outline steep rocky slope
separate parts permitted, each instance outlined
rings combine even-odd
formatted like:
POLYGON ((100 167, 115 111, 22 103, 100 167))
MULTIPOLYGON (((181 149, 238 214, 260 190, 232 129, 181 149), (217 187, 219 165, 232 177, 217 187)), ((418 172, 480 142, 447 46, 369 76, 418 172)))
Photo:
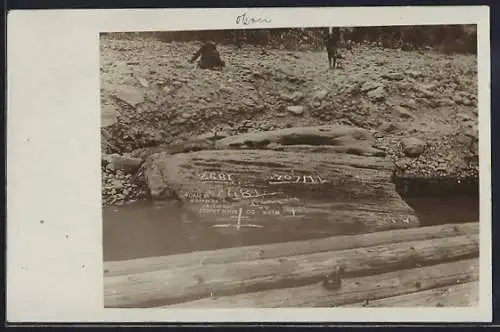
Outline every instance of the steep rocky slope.
POLYGON ((145 197, 146 192, 141 174, 136 172, 143 160, 154 152, 166 151, 171 152, 214 149, 213 136, 221 138, 243 133, 254 133, 285 128, 324 125, 344 125, 368 129, 375 138, 374 147, 385 151, 386 159, 395 163, 397 174, 402 176, 463 177, 477 177, 477 57, 470 55, 446 55, 435 52, 408 52, 361 46, 349 51, 343 50, 345 58, 342 69, 329 70, 325 52, 292 52, 247 46, 239 50, 230 46, 220 46, 219 50, 228 66, 222 71, 199 70, 187 61, 198 45, 194 43, 165 43, 153 40, 123 40, 101 39, 101 78, 103 181, 103 200, 106 205, 145 197), (201 141, 185 146, 185 142, 197 136, 201 141))

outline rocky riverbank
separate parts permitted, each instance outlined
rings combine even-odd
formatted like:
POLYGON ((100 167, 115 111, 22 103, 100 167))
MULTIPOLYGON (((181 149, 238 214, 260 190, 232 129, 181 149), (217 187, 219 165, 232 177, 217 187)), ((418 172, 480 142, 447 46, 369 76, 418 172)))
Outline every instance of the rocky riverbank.
MULTIPOLYGON (((222 72, 198 70, 186 61, 196 49, 195 43, 164 43, 154 40, 123 40, 101 39, 101 71, 103 203, 108 206, 147 197, 149 191, 145 184, 143 162, 155 152, 177 153, 201 150, 221 149, 220 142, 228 137, 246 133, 262 133, 288 128, 333 125, 361 128, 373 135, 373 148, 383 152, 384 158, 394 163, 396 176, 405 177, 435 177, 473 178, 478 176, 477 85, 477 60, 473 55, 446 55, 435 52, 408 52, 361 46, 351 51, 344 51, 343 69, 329 70, 324 52, 291 52, 246 46, 240 50, 222 45, 219 51, 228 65, 222 72)), ((321 149, 316 143, 294 148, 306 152, 321 149)), ((285 149, 282 144, 271 145, 265 149, 285 149)), ((261 149, 258 145, 246 148, 261 149)))

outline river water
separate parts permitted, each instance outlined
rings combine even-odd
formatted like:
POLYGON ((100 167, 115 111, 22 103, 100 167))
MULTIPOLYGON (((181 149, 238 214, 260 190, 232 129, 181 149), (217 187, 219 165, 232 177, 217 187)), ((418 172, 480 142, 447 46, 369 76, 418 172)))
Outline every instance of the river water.
MULTIPOLYGON (((234 225, 222 225, 214 227, 201 224, 181 222, 179 209, 170 203, 164 202, 147 202, 143 201, 121 206, 108 207, 103 210, 103 237, 104 257, 105 261, 148 257, 203 250, 209 250, 241 246, 312 239, 337 235, 341 231, 338 226, 330 223, 295 220, 288 220, 283 222, 269 223, 262 229, 252 225, 241 224, 239 229, 234 225)), ((415 210, 420 219, 421 226, 426 226, 449 223, 458 223, 479 221, 479 200, 476 194, 459 193, 455 195, 431 196, 417 196, 405 197, 405 201, 415 210)))

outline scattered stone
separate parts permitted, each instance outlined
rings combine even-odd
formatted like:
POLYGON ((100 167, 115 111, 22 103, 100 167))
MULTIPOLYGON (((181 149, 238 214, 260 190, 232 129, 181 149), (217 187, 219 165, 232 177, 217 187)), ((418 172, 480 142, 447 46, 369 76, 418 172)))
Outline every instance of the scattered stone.
POLYGON ((416 109, 417 105, 416 101, 414 100, 415 99, 410 98, 406 99, 402 104, 401 102, 401 105, 414 109, 416 109))
POLYGON ((198 140, 216 140, 228 137, 230 135, 228 132, 224 131, 214 130, 216 131, 208 132, 200 135, 195 139, 198 140))
POLYGON ((345 93, 350 95, 357 94, 360 92, 360 86, 357 84, 353 84, 345 89, 345 93))
POLYGON ((472 145, 473 141, 473 137, 470 136, 464 133, 459 133, 455 138, 455 139, 457 143, 468 147, 472 145))
POLYGON ((267 149, 274 150, 281 148, 281 145, 278 143, 273 142, 273 143, 268 144, 266 147, 267 149))
POLYGON ((291 96, 291 100, 295 102, 297 102, 303 99, 304 98, 304 94, 301 92, 295 91, 297 92, 294 92, 291 96))
POLYGON ((462 99, 462 104, 465 106, 473 106, 473 102, 469 99, 465 97, 463 98, 462 99))
POLYGON ((462 99, 461 95, 457 93, 457 95, 456 93, 453 97, 453 101, 457 104, 462 104, 462 99))
POLYGON ((478 146, 478 140, 476 140, 472 142, 469 148, 471 153, 472 157, 477 157, 479 155, 478 146))
POLYGON ((422 96, 426 98, 434 98, 435 96, 435 94, 429 90, 433 89, 434 88, 420 85, 415 85, 414 87, 417 92, 422 96))
POLYGON ((394 132, 397 128, 397 127, 394 123, 388 122, 384 122, 386 123, 382 123, 378 128, 378 130, 379 132, 390 133, 394 132))
POLYGON ((441 98, 443 99, 439 99, 438 102, 439 106, 451 106, 455 104, 455 102, 449 98, 441 98))
POLYGON ((304 106, 288 106, 287 109, 287 111, 296 115, 302 115, 304 112, 304 106))
POLYGON ((375 101, 381 101, 385 100, 387 94, 383 86, 380 86, 374 90, 368 92, 367 95, 369 98, 375 101))
POLYGON ((406 71, 406 75, 407 75, 412 78, 417 79, 415 78, 419 78, 424 76, 421 72, 412 70, 408 70, 410 71, 406 71))
POLYGON ((327 90, 317 90, 319 91, 315 91, 313 95, 313 98, 321 101, 322 100, 327 96, 328 92, 327 90))
POLYGON ((404 119, 408 119, 413 118, 413 116, 408 110, 401 106, 398 106, 398 105, 394 107, 394 110, 399 116, 400 117, 404 119))
POLYGON ((108 104, 104 104, 102 105, 101 114, 101 125, 100 123, 101 128, 110 126, 118 122, 119 111, 112 105, 108 104))
POLYGON ((113 154, 109 155, 102 155, 102 163, 108 170, 113 171, 135 172, 139 167, 142 162, 141 159, 128 156, 124 156, 117 154, 113 154))
POLYGON ((387 73, 382 75, 382 78, 388 79, 389 80, 400 81, 404 79, 404 75, 401 73, 387 73))
POLYGON ((218 90, 221 92, 229 94, 234 92, 234 90, 230 87, 223 86, 218 90))
POLYGON ((114 96, 122 101, 126 102, 128 104, 133 107, 135 107, 140 103, 144 101, 145 92, 141 89, 130 86, 118 86, 114 92, 114 96))
POLYGON ((117 190, 123 189, 122 188, 124 185, 123 181, 121 181, 117 179, 113 179, 110 184, 117 190))
POLYGON ((426 145, 426 143, 420 139, 411 137, 412 138, 406 138, 401 141, 401 146, 406 156, 411 157, 417 157, 423 153, 425 149, 426 145))
POLYGON ((382 84, 375 82, 365 82, 361 87, 361 92, 365 93, 376 89, 382 86, 382 84))
POLYGON ((136 78, 141 85, 142 86, 145 88, 148 88, 149 86, 149 85, 148 81, 144 78, 138 75, 135 75, 136 78))
POLYGON ((474 119, 471 116, 464 113, 461 113, 457 114, 457 116, 458 120, 466 122, 464 121, 471 121, 474 119))

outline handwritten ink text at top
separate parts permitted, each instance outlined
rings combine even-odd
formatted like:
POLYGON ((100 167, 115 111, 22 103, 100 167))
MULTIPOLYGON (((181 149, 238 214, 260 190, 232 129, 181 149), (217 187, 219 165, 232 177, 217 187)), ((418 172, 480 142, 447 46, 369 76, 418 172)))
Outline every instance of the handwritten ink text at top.
POLYGON ((247 13, 244 13, 236 17, 236 24, 243 25, 249 25, 253 24, 264 23, 269 24, 273 21, 269 18, 255 17, 251 17, 247 16, 247 13))

